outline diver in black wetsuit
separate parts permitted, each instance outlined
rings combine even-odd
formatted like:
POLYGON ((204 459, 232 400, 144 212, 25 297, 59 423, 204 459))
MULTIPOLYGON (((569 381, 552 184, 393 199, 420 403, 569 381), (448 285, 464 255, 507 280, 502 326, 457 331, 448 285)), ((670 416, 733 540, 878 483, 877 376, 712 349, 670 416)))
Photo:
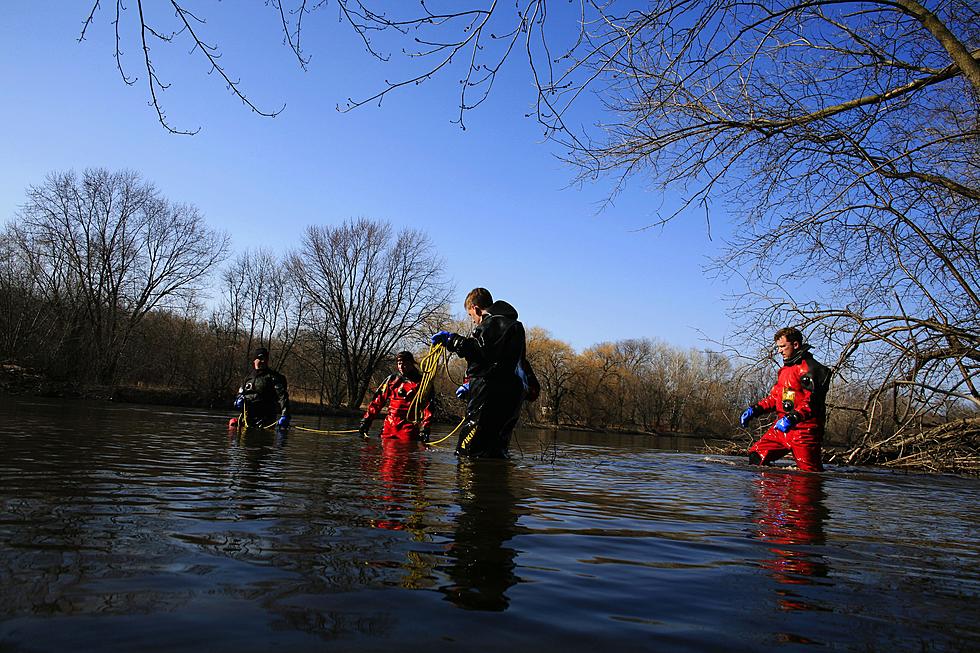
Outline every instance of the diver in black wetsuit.
POLYGON ((471 338, 444 331, 432 336, 432 344, 444 344, 448 350, 466 359, 468 364, 466 373, 468 380, 466 422, 461 429, 456 452, 460 456, 499 458, 506 457, 512 432, 518 420, 521 403, 525 395, 525 383, 522 379, 522 362, 525 357, 526 343, 524 326, 517 320, 518 312, 509 303, 502 301, 494 302, 489 291, 483 288, 476 288, 467 295, 464 305, 468 314, 476 326, 471 338))
POLYGON ((290 420, 289 398, 286 378, 278 372, 268 367, 269 351, 265 348, 260 348, 255 351, 252 373, 243 381, 234 405, 243 411, 244 419, 244 426, 255 426, 262 427, 274 424, 283 429, 288 428, 290 420))

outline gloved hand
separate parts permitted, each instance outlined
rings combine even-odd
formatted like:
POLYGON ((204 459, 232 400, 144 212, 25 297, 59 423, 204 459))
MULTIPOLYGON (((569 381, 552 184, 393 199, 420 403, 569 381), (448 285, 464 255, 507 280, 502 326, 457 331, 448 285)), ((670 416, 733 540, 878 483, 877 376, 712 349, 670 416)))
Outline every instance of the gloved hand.
POLYGON ((363 418, 360 423, 359 427, 358 432, 364 439, 369 437, 369 431, 371 424, 372 420, 369 418, 363 418))
POLYGON ((245 401, 244 395, 238 394, 234 401, 234 407, 240 410, 243 408, 245 401))
POLYGON ((744 411, 740 417, 740 423, 742 427, 746 427, 748 423, 751 419, 757 415, 757 410, 754 405, 749 407, 744 411))
POLYGON ((458 399, 464 399, 468 394, 470 389, 469 382, 465 382, 456 389, 455 394, 458 399))
POLYGON ((430 439, 430 427, 426 426, 421 428, 419 436, 420 441, 424 443, 428 443, 430 439))
POLYGON ((443 330, 431 336, 431 344, 436 345, 440 344, 445 345, 450 341, 454 334, 453 333, 443 330))
POLYGON ((288 429, 290 422, 290 417, 287 415, 282 415, 278 421, 277 426, 282 429, 288 429))
POLYGON ((800 421, 800 415, 794 411, 787 414, 776 422, 774 426, 778 430, 784 433, 786 433, 800 421))

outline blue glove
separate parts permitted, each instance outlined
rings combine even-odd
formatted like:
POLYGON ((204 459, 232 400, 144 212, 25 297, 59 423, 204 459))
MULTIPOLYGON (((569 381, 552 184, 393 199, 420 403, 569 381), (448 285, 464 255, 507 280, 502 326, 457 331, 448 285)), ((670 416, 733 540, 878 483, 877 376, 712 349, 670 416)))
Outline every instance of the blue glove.
POLYGON ((756 411, 755 406, 749 406, 743 413, 740 418, 740 423, 742 427, 746 427, 749 421, 756 415, 756 411))
POLYGON ((290 422, 290 417, 287 415, 282 415, 279 419, 277 424, 279 428, 284 429, 288 429, 290 422))
POLYGON ((777 421, 774 426, 778 430, 784 433, 786 433, 800 421, 798 416, 793 413, 789 413, 777 421))
POLYGON ((456 397, 459 399, 464 399, 468 394, 470 389, 469 382, 465 382, 465 383, 459 386, 455 392, 456 397))
POLYGON ((431 338, 431 344, 436 345, 440 344, 445 345, 449 342, 453 335, 452 333, 444 330, 434 334, 431 338))
POLYGON ((238 409, 242 409, 245 403, 245 399, 243 395, 239 394, 234 401, 234 407, 238 409))

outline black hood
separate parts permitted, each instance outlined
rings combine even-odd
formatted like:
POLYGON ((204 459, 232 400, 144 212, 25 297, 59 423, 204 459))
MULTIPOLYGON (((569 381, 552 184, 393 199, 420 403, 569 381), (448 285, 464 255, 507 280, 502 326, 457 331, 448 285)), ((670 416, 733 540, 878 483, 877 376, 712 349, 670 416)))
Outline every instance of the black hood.
POLYGON ((790 359, 785 359, 783 362, 783 367, 795 365, 805 358, 812 355, 808 352, 812 347, 808 344, 802 344, 800 350, 795 353, 790 359))
POLYGON ((495 301, 487 310, 492 315, 506 317, 515 320, 518 318, 518 313, 516 309, 506 301, 495 301))

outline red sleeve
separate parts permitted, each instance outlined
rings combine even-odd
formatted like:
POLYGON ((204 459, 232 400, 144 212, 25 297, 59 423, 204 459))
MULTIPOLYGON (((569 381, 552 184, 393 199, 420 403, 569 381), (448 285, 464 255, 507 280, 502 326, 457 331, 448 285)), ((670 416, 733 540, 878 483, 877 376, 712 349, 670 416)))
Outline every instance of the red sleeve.
POLYGON ((378 417, 388 399, 390 386, 388 378, 376 391, 373 399, 369 405, 363 417, 366 419, 373 419, 378 417))
POLYGON ((768 395, 756 404, 765 412, 774 412, 781 404, 781 385, 777 376, 777 381, 772 388, 768 395))

